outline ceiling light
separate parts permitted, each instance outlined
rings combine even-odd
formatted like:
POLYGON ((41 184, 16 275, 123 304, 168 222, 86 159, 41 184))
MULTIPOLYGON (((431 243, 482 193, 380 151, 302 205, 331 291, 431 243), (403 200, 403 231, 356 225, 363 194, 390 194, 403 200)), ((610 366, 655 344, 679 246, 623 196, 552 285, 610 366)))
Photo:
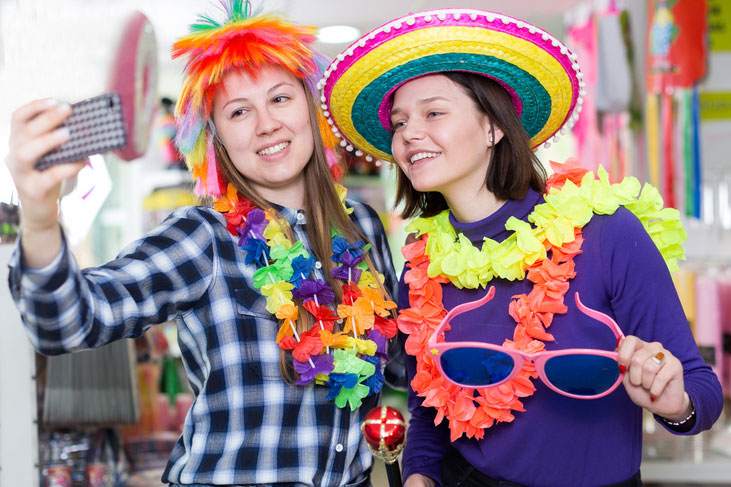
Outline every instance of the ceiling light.
POLYGON ((354 27, 345 25, 336 25, 320 28, 317 36, 319 41, 324 43, 337 44, 350 42, 356 39, 360 36, 360 31, 354 27))

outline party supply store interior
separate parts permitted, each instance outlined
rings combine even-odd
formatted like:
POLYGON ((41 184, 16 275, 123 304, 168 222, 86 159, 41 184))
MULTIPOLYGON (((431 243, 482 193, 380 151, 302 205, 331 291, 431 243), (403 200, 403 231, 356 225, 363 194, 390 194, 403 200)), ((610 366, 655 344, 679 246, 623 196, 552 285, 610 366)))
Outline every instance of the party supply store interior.
MULTIPOLYGON (((701 354, 718 375, 725 393, 725 411, 713 429, 696 436, 672 436, 648 414, 644 418, 642 477, 645 486, 731 486, 731 166, 727 152, 731 133, 731 0, 513 0, 414 0, 402 1, 265 0, 265 8, 282 12, 294 21, 319 27, 318 48, 332 60, 356 38, 390 19, 416 11, 448 7, 478 8, 515 16, 544 27, 574 51, 582 68, 585 94, 581 114, 572 127, 537 153, 550 172, 550 161, 566 162, 595 171, 605 170, 612 183, 630 175, 657 187, 665 203, 679 211, 686 230, 685 257, 673 278, 701 354)), ((6 154, 11 112, 26 100, 51 96, 71 103, 108 91, 111 83, 134 100, 132 149, 93 157, 63 198, 60 209, 72 251, 82 266, 98 265, 112 258, 128 243, 149 231, 177 207, 198 204, 191 177, 173 142, 176 132, 173 111, 182 80, 183 63, 169 59, 173 40, 186 34, 188 24, 212 3, 200 0, 0 0, 0 154, 6 154)), ((0 168, 0 486, 156 487, 194 398, 183 366, 174 322, 152 327, 140 339, 120 341, 96 350, 58 356, 43 356, 32 349, 7 286, 7 264, 20 232, 20 209, 6 166, 0 168)), ((393 206, 396 191, 395 168, 348 145, 342 147, 347 173, 343 180, 351 195, 376 209, 387 231, 398 274, 405 263, 399 251, 406 235, 405 224, 393 206)), ((385 387, 382 401, 407 415, 405 391, 385 387)), ((372 481, 375 487, 388 486, 383 463, 377 459, 372 481)))

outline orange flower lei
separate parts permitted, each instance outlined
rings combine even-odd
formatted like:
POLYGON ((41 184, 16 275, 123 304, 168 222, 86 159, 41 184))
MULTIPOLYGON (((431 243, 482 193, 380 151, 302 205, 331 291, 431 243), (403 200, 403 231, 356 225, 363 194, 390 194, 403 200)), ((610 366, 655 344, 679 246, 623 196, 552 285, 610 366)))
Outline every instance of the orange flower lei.
MULTIPOLYGON (((452 266, 460 271, 449 274, 442 270, 449 259, 440 247, 446 241, 438 230, 429 233, 438 240, 430 249, 442 251, 441 262, 432 262, 429 256, 429 234, 422 235, 421 239, 402 248, 409 269, 403 278, 409 287, 409 308, 400 311, 398 319, 399 329, 408 336, 405 347, 407 353, 417 358, 417 372, 410 385, 423 400, 423 406, 436 408, 435 426, 448 418, 452 442, 464 435, 478 439, 484 438, 484 430, 499 422, 511 422, 514 418, 513 411, 524 411, 521 398, 531 396, 536 389, 531 380, 538 377, 533 362, 526 362, 517 376, 510 381, 492 388, 471 388, 456 386, 442 377, 428 349, 428 340, 447 312, 442 301, 442 284, 451 282, 459 287, 484 287, 493 275, 515 279, 515 264, 522 270, 520 274, 534 283, 532 292, 514 297, 509 306, 509 314, 517 322, 512 340, 505 340, 503 346, 531 353, 544 350, 546 341, 554 341, 553 336, 547 330, 555 314, 567 313, 564 297, 569 288, 569 282, 575 275, 573 258, 580 253, 583 240, 581 228, 589 220, 583 211, 582 216, 572 219, 573 238, 557 238, 551 231, 564 216, 554 208, 557 219, 533 230, 545 250, 529 260, 524 257, 504 267, 502 275, 493 270, 499 263, 486 264, 470 269, 477 278, 464 271, 465 266, 452 266), (431 267, 437 263, 437 272, 431 267)), ((584 187, 589 188, 584 197, 591 200, 591 194, 601 194, 601 213, 613 213, 621 203, 639 217, 660 249, 672 271, 677 265, 675 260, 683 254, 677 248, 685 238, 676 210, 662 209, 662 201, 649 184, 638 197, 639 183, 631 177, 616 185, 609 185, 605 172, 600 169, 598 181, 584 169, 555 166, 556 172, 547 182, 547 193, 552 195, 551 190, 559 191, 568 184, 566 201, 575 205, 575 195, 584 187), (607 198, 607 188, 617 193, 607 198), (606 204, 607 199, 616 200, 614 206, 606 204)), ((522 248, 514 253, 497 251, 506 261, 518 254, 526 254, 526 236, 513 236, 512 249, 522 248)), ((538 211, 534 211, 528 219, 535 222, 538 211)), ((588 203, 589 211, 598 212, 596 206, 588 203)), ((458 236, 459 245, 464 245, 464 236, 458 236)), ((493 247, 483 247, 483 251, 495 251, 493 247)), ((506 226, 517 227, 509 222, 506 226)))

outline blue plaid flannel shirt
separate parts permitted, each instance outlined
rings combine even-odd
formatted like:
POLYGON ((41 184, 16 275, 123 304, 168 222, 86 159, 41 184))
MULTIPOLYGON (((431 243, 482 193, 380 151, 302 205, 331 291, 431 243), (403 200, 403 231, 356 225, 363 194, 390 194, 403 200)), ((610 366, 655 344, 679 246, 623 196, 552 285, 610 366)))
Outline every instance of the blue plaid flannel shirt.
MULTIPOLYGON (((223 215, 207 207, 185 207, 178 210, 144 238, 126 247, 116 259, 100 267, 80 270, 67 248, 51 265, 39 270, 24 268, 20 249, 16 249, 10 264, 10 288, 34 347, 44 354, 56 354, 101 346, 114 340, 141 336, 150 326, 172 319, 176 321, 182 358, 196 398, 186 418, 182 434, 172 452, 162 480, 173 484, 225 485, 352 486, 365 482, 373 460, 359 429, 363 417, 379 400, 375 397, 368 398, 356 412, 340 408, 325 398, 329 389, 319 386, 303 387, 285 384, 279 372, 279 348, 274 341, 280 324, 266 309, 266 300, 253 286, 254 265, 244 265, 245 252, 237 246, 237 239, 227 232, 223 215)), ((370 254, 378 270, 384 275, 387 291, 394 293, 396 281, 384 229, 374 210, 349 199, 347 205, 355 209, 351 217, 372 245, 370 254)), ((303 212, 285 208, 281 210, 297 237, 309 248, 303 212)))

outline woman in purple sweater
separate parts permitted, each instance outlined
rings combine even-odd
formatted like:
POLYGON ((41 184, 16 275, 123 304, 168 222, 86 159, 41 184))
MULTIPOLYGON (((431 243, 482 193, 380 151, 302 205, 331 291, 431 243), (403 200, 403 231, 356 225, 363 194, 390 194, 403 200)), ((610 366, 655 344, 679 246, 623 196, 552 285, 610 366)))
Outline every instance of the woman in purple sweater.
POLYGON ((409 226, 414 232, 402 250, 408 262, 400 284, 400 330, 405 334, 410 384, 409 407, 412 413, 402 467, 407 486, 472 486, 495 485, 565 486, 640 486, 642 411, 648 409, 660 424, 675 434, 694 434, 711 427, 723 408, 719 380, 700 356, 670 277, 685 237, 676 210, 664 209, 657 191, 631 178, 612 185, 602 168, 596 175, 580 168, 559 168, 549 179, 532 151, 566 126, 571 129, 581 109, 584 82, 575 56, 551 35, 525 22, 498 14, 466 9, 447 9, 412 14, 389 22, 358 40, 333 62, 319 85, 336 135, 366 153, 399 165, 397 199, 404 217, 420 217, 409 226), (454 307, 485 297, 494 288, 494 298, 470 311, 454 307))

